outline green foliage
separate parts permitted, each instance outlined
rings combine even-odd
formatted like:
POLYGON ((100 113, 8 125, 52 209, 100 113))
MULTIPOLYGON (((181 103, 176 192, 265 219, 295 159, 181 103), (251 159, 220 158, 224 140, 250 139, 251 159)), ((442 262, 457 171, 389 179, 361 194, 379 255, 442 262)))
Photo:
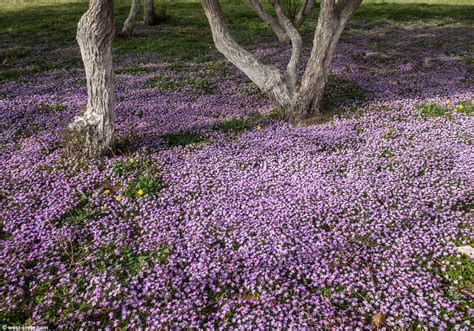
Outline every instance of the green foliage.
POLYGON ((98 216, 98 212, 90 201, 91 194, 88 192, 79 192, 78 194, 79 202, 73 207, 68 210, 62 215, 58 218, 57 225, 60 227, 67 225, 85 225, 89 221, 98 216))
POLYGON ((129 280, 137 275, 143 268, 148 266, 152 261, 155 255, 153 252, 137 253, 128 246, 123 246, 118 248, 111 245, 100 247, 97 251, 97 259, 94 266, 98 271, 103 272, 110 268, 114 270, 116 276, 122 283, 126 284, 129 280))
POLYGON ((164 265, 167 263, 168 258, 172 253, 172 249, 170 246, 166 245, 161 245, 156 254, 157 260, 159 264, 164 265))
POLYGON ((136 75, 145 73, 153 71, 153 69, 140 66, 141 65, 131 65, 133 66, 129 66, 117 71, 117 74, 125 74, 136 75))
POLYGON ((216 124, 213 128, 213 130, 220 131, 227 133, 241 133, 255 127, 260 123, 262 123, 268 120, 275 119, 279 117, 278 111, 274 110, 269 113, 264 115, 256 112, 252 114, 246 118, 236 118, 232 119, 216 124))
POLYGON ((151 175, 145 174, 141 174, 134 180, 130 181, 125 191, 125 195, 129 197, 139 197, 145 194, 150 195, 154 195, 161 191, 164 186, 162 179, 151 175))
MULTIPOLYGON (((63 68, 71 67, 75 63, 80 63, 80 55, 78 51, 75 58, 68 57, 58 58, 55 52, 66 45, 76 46, 75 35, 77 23, 88 6, 88 2, 57 2, 50 1, 2 3, 0 10, 0 28, 4 33, 0 35, 0 41, 6 51, 0 55, 0 80, 15 79, 28 76, 35 72, 50 70, 53 66, 63 68), (40 54, 34 53, 32 46, 37 44, 48 45, 40 54), (54 65, 42 62, 43 58, 54 59, 54 65), (27 65, 19 67, 19 59, 27 65)), ((201 59, 217 58, 218 53, 214 47, 208 24, 198 1, 174 1, 164 6, 167 13, 174 12, 169 19, 170 23, 148 30, 146 36, 136 36, 128 39, 116 38, 113 46, 117 54, 143 53, 156 52, 171 62, 187 60, 196 62, 201 59)), ((381 21, 396 21, 400 22, 433 20, 440 24, 456 20, 459 24, 455 27, 470 27, 471 6, 461 6, 387 3, 377 4, 364 2, 355 13, 354 20, 362 20, 369 24, 381 21)), ((222 5, 231 30, 237 41, 246 45, 255 44, 261 41, 275 40, 273 34, 266 24, 250 9, 247 2, 223 0, 222 5)), ((118 1, 115 8, 116 22, 120 25, 125 21, 130 9, 130 1, 118 1)), ((312 40, 314 22, 319 11, 316 7, 314 12, 302 28, 303 38, 308 41, 312 40)), ((139 72, 135 67, 130 72, 139 72)), ((158 16, 162 11, 158 5, 158 16)))
POLYGON ((62 111, 66 109, 67 108, 66 105, 58 103, 58 104, 51 103, 47 102, 43 102, 38 105, 38 109, 45 112, 57 113, 62 111))
POLYGON ((127 137, 122 137, 116 138, 111 149, 111 154, 116 156, 119 155, 129 155, 133 153, 136 149, 136 147, 134 144, 134 137, 132 136, 125 136, 127 137))
POLYGON ((390 158, 396 155, 394 153, 391 149, 387 148, 384 148, 381 153, 381 156, 385 158, 390 158))
POLYGON ((389 131, 384 134, 384 138, 387 140, 393 139, 392 138, 393 134, 395 130, 392 128, 390 128, 389 131))
POLYGON ((111 167, 113 172, 116 176, 123 176, 128 173, 136 169, 136 164, 133 158, 123 161, 115 161, 112 165, 111 167))
POLYGON ((144 86, 146 88, 159 88, 159 89, 164 91, 171 90, 175 90, 179 88, 179 86, 171 77, 164 75, 160 76, 156 76, 145 81, 144 86))
POLYGON ((186 86, 190 87, 192 92, 190 93, 194 96, 198 96, 204 94, 210 94, 215 92, 216 88, 215 84, 214 84, 208 79, 204 77, 196 76, 192 76, 185 80, 186 86))
POLYGON ((454 300, 457 300, 460 309, 474 308, 473 302, 469 303, 464 296, 467 294, 471 296, 474 294, 474 264, 467 256, 463 255, 461 257, 453 256, 444 257, 442 263, 446 265, 444 271, 442 268, 442 274, 446 282, 450 287, 446 293, 448 297, 454 300))
POLYGON ((99 248, 97 252, 97 258, 94 263, 94 268, 101 272, 105 272, 109 269, 113 269, 116 277, 125 285, 129 280, 138 275, 140 271, 154 263, 158 263, 162 265, 166 264, 169 256, 172 254, 172 248, 167 245, 162 245, 155 251, 141 252, 137 252, 128 246, 116 247, 112 245, 107 245, 99 248))
POLYGON ((188 131, 182 131, 175 133, 169 133, 161 135, 161 137, 169 147, 180 146, 185 146, 190 144, 207 143, 209 140, 197 133, 192 132, 188 131))
POLYGON ((293 20, 296 16, 298 12, 299 8, 301 4, 301 0, 283 0, 281 3, 283 9, 288 16, 293 20))
POLYGON ((456 112, 468 115, 470 115, 474 113, 474 101, 462 101, 457 105, 455 110, 456 112))
POLYGON ((213 129, 217 131, 221 131, 226 133, 233 132, 240 133, 251 128, 251 123, 247 120, 246 119, 236 118, 237 119, 232 119, 215 125, 213 129))
POLYGON ((157 4, 157 8, 156 15, 157 23, 162 23, 170 20, 171 17, 168 10, 170 3, 170 1, 168 0, 159 0, 157 4))
POLYGON ((444 116, 448 111, 447 109, 435 103, 423 103, 418 105, 417 106, 417 107, 421 112, 423 116, 428 117, 437 117, 444 116))
POLYGON ((365 91, 354 82, 349 80, 344 79, 335 75, 329 75, 328 80, 325 91, 324 103, 327 107, 331 108, 334 106, 331 100, 336 100, 340 101, 343 100, 348 103, 351 102, 360 102, 366 100, 366 95, 365 91))

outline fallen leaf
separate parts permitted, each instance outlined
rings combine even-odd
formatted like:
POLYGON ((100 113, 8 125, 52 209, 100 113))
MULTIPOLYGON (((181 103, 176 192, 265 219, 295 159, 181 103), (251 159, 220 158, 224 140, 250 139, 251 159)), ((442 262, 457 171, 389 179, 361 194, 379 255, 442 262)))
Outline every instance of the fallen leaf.
POLYGON ((385 326, 386 322, 386 315, 384 312, 380 312, 372 316, 372 325, 377 328, 379 328, 385 326))

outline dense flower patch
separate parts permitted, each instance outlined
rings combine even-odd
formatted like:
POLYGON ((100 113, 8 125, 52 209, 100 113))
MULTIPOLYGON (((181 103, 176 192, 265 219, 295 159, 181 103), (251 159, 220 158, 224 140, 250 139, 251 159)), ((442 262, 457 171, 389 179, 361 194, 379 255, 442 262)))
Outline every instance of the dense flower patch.
MULTIPOLYGON (((9 324, 48 325, 58 327, 116 326, 181 327, 370 327, 372 315, 383 312, 388 327, 472 328, 472 263, 454 252, 455 245, 472 244, 473 92, 465 58, 468 34, 431 29, 406 29, 381 38, 394 47, 382 49, 368 42, 380 34, 378 30, 340 42, 336 55, 326 103, 334 112, 347 111, 327 123, 305 128, 293 128, 275 118, 267 101, 235 70, 223 62, 168 64, 151 55, 146 63, 137 63, 137 57, 117 59, 117 110, 119 146, 115 155, 89 162, 68 159, 61 152, 62 132, 72 117, 85 105, 86 96, 81 73, 50 71, 22 80, 1 83, 0 247, 0 319, 9 324), (419 40, 445 40, 439 48, 423 47, 419 40)), ((284 61, 289 52, 270 45, 257 51, 261 56, 284 61)))

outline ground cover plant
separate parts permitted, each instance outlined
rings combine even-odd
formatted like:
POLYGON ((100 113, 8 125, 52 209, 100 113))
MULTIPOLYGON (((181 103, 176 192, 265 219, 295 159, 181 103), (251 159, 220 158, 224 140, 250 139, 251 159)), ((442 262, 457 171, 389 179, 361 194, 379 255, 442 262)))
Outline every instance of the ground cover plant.
MULTIPOLYGON (((95 159, 72 159, 67 154, 65 128, 85 107, 87 95, 79 49, 74 39, 76 24, 88 3, 6 5, 0 9, 0 141, 0 325, 39 325, 68 328, 88 327, 213 328, 317 327, 472 329, 473 262, 456 252, 455 246, 473 245, 473 103, 471 50, 473 10, 468 6, 389 5, 363 4, 343 34, 336 49, 325 98, 326 110, 322 124, 296 128, 277 118, 270 102, 242 74, 215 52, 208 26, 198 2, 175 2, 168 7, 171 16, 168 23, 151 27, 137 23, 131 38, 113 40, 116 81, 117 140, 108 155, 95 159)), ((286 64, 291 48, 277 44, 271 33, 246 4, 230 0, 223 3, 234 37, 265 61, 286 64)), ((118 3, 116 10, 117 31, 129 13, 129 3, 118 3)), ((311 38, 311 26, 317 16, 315 12, 302 27, 303 38, 311 38)))

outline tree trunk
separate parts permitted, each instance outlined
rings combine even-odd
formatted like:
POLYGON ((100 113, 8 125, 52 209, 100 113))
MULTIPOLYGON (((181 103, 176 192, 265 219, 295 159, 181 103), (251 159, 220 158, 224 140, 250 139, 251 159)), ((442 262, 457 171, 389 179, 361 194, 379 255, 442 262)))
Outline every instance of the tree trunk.
POLYGON ((154 4, 154 0, 144 0, 144 24, 150 26, 155 25, 156 23, 156 16, 154 4))
POLYGON ((132 0, 132 2, 130 12, 128 17, 124 23, 122 30, 122 35, 129 37, 133 32, 134 27, 135 27, 137 15, 139 11, 140 5, 140 0, 132 0))
POLYGON ((111 147, 115 125, 114 102, 115 96, 112 63, 112 42, 115 30, 114 21, 114 7, 113 0, 91 0, 88 10, 79 21, 76 38, 80 48, 86 74, 88 97, 87 108, 84 114, 75 118, 69 127, 78 137, 83 145, 83 154, 94 156, 101 154, 111 147))
MULTIPOLYGON (((301 36, 297 28, 310 13, 315 4, 315 0, 306 0, 298 16, 298 23, 293 22, 282 9, 279 0, 270 0, 279 21, 274 21, 283 31, 292 44, 292 53, 285 72, 283 76, 276 67, 264 64, 253 54, 246 50, 233 39, 225 22, 219 0, 202 0, 202 5, 208 19, 216 48, 231 62, 246 74, 274 103, 285 119, 296 125, 304 124, 309 119, 319 119, 321 115, 323 96, 335 48, 341 34, 349 18, 360 4, 362 0, 339 0, 336 5, 336 0, 321 0, 321 9, 314 37, 312 51, 304 73, 300 80, 300 61, 303 48, 301 36)), ((261 7, 259 1, 251 0, 251 4, 260 16, 261 7)))
POLYGON ((292 114, 286 117, 295 124, 301 124, 308 119, 320 119, 322 115, 322 107, 325 87, 329 75, 334 51, 351 13, 347 17, 345 12, 338 12, 333 1, 321 2, 321 9, 314 37, 312 51, 304 73, 301 80, 301 84, 295 98, 295 102, 290 112, 292 114))

